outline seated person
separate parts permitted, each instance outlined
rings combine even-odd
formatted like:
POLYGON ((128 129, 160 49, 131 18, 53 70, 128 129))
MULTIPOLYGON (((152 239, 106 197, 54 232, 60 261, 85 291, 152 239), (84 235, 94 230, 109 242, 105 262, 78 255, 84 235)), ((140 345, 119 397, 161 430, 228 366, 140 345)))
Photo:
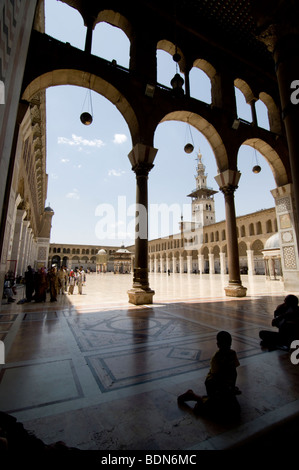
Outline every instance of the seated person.
POLYGON ((272 326, 278 327, 278 332, 274 331, 262 330, 258 333, 261 339, 261 346, 271 349, 280 349, 289 350, 292 341, 299 338, 299 315, 298 298, 294 295, 291 294, 286 296, 283 303, 279 305, 274 312, 274 317, 272 321, 272 326))
POLYGON ((187 401, 197 401, 194 411, 200 413, 218 416, 226 416, 238 415, 240 410, 239 404, 235 396, 241 393, 236 385, 237 373, 236 369, 240 364, 235 351, 231 349, 232 339, 230 334, 226 331, 220 331, 217 335, 217 345, 219 349, 213 356, 210 363, 210 369, 205 380, 207 395, 202 397, 195 394, 191 389, 178 397, 178 403, 183 403, 187 401))

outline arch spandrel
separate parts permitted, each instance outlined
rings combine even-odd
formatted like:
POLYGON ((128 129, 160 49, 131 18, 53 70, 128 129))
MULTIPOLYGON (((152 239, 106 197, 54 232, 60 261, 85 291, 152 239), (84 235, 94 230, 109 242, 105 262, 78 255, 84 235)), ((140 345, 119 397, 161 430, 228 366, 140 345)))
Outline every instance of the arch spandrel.
POLYGON ((248 139, 241 144, 246 145, 251 147, 259 151, 264 157, 267 161, 272 171, 277 186, 283 186, 289 182, 286 169, 280 157, 276 151, 266 142, 260 139, 256 138, 251 138, 253 139, 248 139))
POLYGON ((22 96, 23 100, 30 102, 37 93, 50 87, 62 85, 71 85, 81 87, 88 88, 104 97, 113 104, 115 105, 120 112, 127 123, 132 137, 132 141, 138 141, 140 132, 137 118, 132 107, 128 101, 115 87, 105 80, 93 74, 79 70, 69 69, 57 69, 41 75, 32 81, 26 88, 22 96))

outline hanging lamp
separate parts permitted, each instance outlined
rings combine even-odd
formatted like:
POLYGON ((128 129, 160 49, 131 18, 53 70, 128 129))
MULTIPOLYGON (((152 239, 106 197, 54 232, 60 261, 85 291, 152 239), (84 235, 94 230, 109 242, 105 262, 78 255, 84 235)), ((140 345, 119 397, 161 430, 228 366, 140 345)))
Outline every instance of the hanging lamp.
POLYGON ((190 135, 190 139, 192 143, 189 142, 185 144, 184 149, 185 153, 189 154, 193 152, 194 148, 194 144, 192 135, 191 131, 191 127, 188 121, 187 122, 186 135, 188 130, 189 130, 190 135))
POLYGON ((93 115, 92 105, 91 92, 90 87, 87 91, 83 105, 82 109, 83 109, 87 100, 88 100, 88 104, 89 106, 88 111, 85 111, 81 113, 80 118, 81 122, 85 125, 89 125, 92 123, 93 119, 92 113, 93 115))
POLYGON ((177 96, 180 96, 184 94, 183 86, 184 84, 184 80, 178 72, 178 63, 181 59, 181 55, 177 52, 177 46, 175 46, 175 52, 173 56, 172 56, 174 61, 176 62, 176 72, 170 83, 174 91, 177 96))
POLYGON ((261 169, 261 166, 260 166, 258 161, 256 149, 254 147, 255 163, 257 163, 253 166, 252 171, 252 172, 256 174, 260 173, 261 169))

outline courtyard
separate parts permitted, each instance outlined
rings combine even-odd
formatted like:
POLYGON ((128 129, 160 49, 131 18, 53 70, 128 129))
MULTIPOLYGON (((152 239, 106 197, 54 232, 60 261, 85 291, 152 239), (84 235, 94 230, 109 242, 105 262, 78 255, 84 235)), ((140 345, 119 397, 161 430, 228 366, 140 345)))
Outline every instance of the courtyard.
MULTIPOLYGON (((240 447, 286 422, 292 421, 299 412, 298 366, 291 363, 290 352, 278 350, 270 352, 260 348, 259 329, 271 329, 271 319, 275 308, 289 292, 285 292, 281 281, 267 281, 264 276, 242 276, 242 283, 247 289, 247 296, 242 298, 228 298, 223 291, 229 278, 220 275, 150 274, 150 287, 156 291, 153 304, 137 306, 128 303, 127 291, 132 285, 132 275, 87 274, 82 296, 75 290, 74 295, 60 294, 57 302, 50 302, 49 293, 45 303, 3 303, 0 315, 0 338, 5 344, 5 363, 0 370, 0 396, 1 410, 14 416, 47 444, 61 440, 69 446, 85 450, 111 451, 144 450, 169 450, 184 451, 221 450, 240 447), (242 392, 238 399, 242 410, 239 422, 221 423, 193 414, 192 403, 182 406, 177 404, 177 396, 191 388, 199 394, 205 395, 204 379, 209 368, 209 361, 216 348, 215 338, 218 331, 224 329, 230 332, 240 361, 237 383, 242 392)), ((24 288, 18 287, 18 300, 24 299, 24 288)))

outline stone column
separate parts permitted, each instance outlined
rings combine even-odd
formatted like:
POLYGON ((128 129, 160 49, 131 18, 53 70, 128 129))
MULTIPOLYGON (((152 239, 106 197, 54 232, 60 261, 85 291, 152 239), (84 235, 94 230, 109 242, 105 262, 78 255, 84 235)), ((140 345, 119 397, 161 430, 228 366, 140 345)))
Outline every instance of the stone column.
POLYGON ((292 196, 293 192, 291 183, 286 185, 279 187, 271 191, 275 201, 278 230, 280 234, 280 244, 282 267, 283 278, 285 290, 294 291, 298 291, 299 279, 299 261, 296 236, 293 198, 292 196))
POLYGON ((214 254, 209 253, 209 272, 210 274, 214 274, 215 273, 214 258, 214 254))
POLYGON ((152 259, 150 256, 149 263, 149 272, 152 272, 152 268, 153 264, 152 259))
POLYGON ((192 273, 192 253, 191 256, 188 252, 187 257, 187 273, 192 273))
POLYGON ((17 212, 15 222, 14 236, 13 240, 11 256, 12 259, 17 261, 16 268, 16 274, 23 274, 19 271, 20 259, 19 260, 20 253, 20 249, 22 237, 23 221, 23 220, 26 215, 26 211, 18 209, 17 212))
POLYGON ((158 262, 157 255, 155 255, 154 262, 154 272, 157 273, 158 271, 158 262))
POLYGON ((198 254, 198 269, 201 275, 204 271, 204 255, 200 254, 198 254))
POLYGON ((180 254, 179 261, 179 265, 180 273, 184 273, 184 258, 182 254, 180 254))
POLYGON ((222 274, 226 274, 226 257, 224 252, 220 252, 220 273, 222 274))
POLYGON ((25 255, 24 262, 24 271, 26 271, 27 270, 28 262, 30 258, 30 254, 31 250, 33 235, 33 231, 31 227, 29 227, 28 232, 27 243, 25 255))
POLYGON ((226 296, 241 297, 246 296, 247 289, 241 285, 239 262, 238 243, 237 234, 235 208, 234 199, 234 193, 238 186, 237 185, 240 178, 240 172, 231 170, 227 170, 214 177, 224 195, 225 201, 226 224, 227 242, 228 267, 229 275, 229 285, 225 288, 226 296))
POLYGON ((167 252, 166 255, 166 266, 165 264, 166 269, 166 273, 168 273, 169 265, 169 260, 167 252))
POLYGON ((26 268, 25 263, 26 250, 28 237, 28 231, 30 223, 30 221, 24 219, 23 224, 22 237, 21 241, 20 252, 20 259, 19 270, 18 274, 20 275, 24 275, 25 269, 26 268))
POLYGON ((297 249, 299 252, 299 139, 298 127, 299 117, 299 30, 297 18, 298 18, 298 2, 282 2, 273 1, 273 7, 269 11, 269 6, 259 1, 255 0, 252 4, 254 17, 259 28, 259 38, 273 55, 280 97, 282 113, 282 118, 285 128, 288 146, 291 175, 294 191, 293 197, 295 201, 294 212, 295 216, 294 221, 294 227, 296 234, 297 249))
POLYGON ((253 250, 247 250, 247 257, 248 271, 248 275, 255 275, 254 263, 253 250))
POLYGON ((140 143, 135 145, 129 156, 132 168, 136 175, 136 214, 135 237, 135 261, 133 279, 133 285, 132 289, 128 291, 129 302, 138 305, 152 303, 154 291, 149 288, 148 271, 148 176, 149 172, 153 167, 153 161, 158 150, 140 143))
POLYGON ((176 265, 176 258, 174 253, 172 256, 172 272, 175 273, 177 272, 176 265))

